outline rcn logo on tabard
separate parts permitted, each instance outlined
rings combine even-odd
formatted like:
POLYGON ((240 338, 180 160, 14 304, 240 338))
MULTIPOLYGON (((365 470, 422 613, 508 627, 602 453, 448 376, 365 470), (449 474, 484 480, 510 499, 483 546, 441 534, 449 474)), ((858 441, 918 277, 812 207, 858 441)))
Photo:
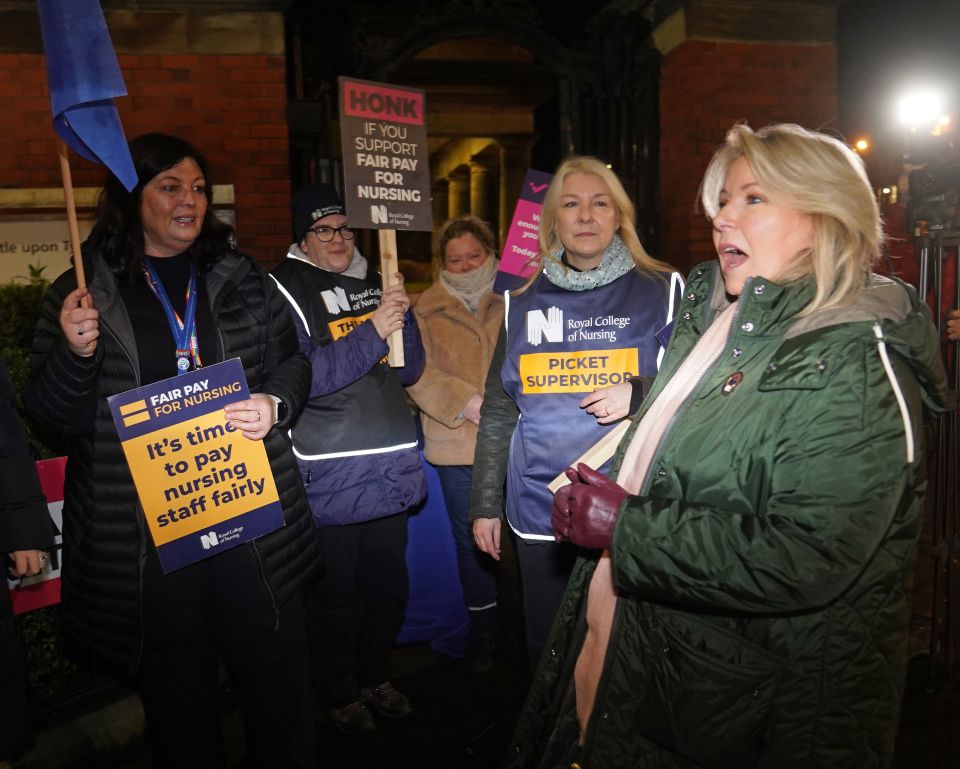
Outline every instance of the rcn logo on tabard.
POLYGON ((204 550, 208 550, 212 547, 217 546, 219 543, 217 533, 212 530, 205 534, 201 534, 200 538, 201 544, 204 550))
POLYGON ((332 290, 325 290, 321 291, 321 297, 328 312, 332 314, 338 314, 342 311, 347 311, 351 309, 345 291, 342 287, 336 287, 332 290))
POLYGON ((563 310, 553 306, 547 309, 546 316, 542 310, 532 310, 527 312, 527 340, 530 345, 539 346, 544 338, 549 342, 563 342, 563 310))

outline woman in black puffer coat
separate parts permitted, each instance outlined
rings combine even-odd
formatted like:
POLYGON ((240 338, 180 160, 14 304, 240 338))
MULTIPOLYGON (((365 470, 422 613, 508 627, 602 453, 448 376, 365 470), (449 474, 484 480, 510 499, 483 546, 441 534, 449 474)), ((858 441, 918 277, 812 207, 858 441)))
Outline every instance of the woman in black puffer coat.
POLYGON ((243 707, 250 758, 256 766, 315 767, 314 730, 305 676, 306 654, 300 593, 317 560, 306 501, 285 428, 308 395, 311 367, 298 348, 296 333, 284 301, 256 262, 232 248, 232 230, 214 217, 206 161, 192 146, 174 137, 148 133, 129 145, 140 181, 130 194, 111 175, 100 201, 97 222, 82 252, 89 287, 77 289, 73 269, 58 277, 46 297, 33 348, 33 370, 24 398, 32 415, 65 438, 68 446, 64 509, 63 617, 68 645, 135 674, 145 709, 148 736, 157 766, 222 766, 224 762, 217 703, 218 659, 224 659, 243 707), (186 289, 195 274, 196 332, 188 369, 240 357, 252 396, 227 408, 227 419, 249 439, 264 440, 284 514, 285 526, 254 541, 166 574, 162 572, 107 403, 109 396, 176 375, 180 359, 159 293, 165 292, 177 315, 185 318, 186 289), (169 719, 187 705, 188 716, 169 719))

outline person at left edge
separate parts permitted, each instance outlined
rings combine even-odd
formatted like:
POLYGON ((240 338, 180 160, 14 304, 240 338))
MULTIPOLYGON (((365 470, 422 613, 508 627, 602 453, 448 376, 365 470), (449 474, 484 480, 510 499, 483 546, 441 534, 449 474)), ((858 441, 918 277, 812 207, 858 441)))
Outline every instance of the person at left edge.
POLYGON ((271 274, 292 307, 301 347, 310 359, 313 375, 309 400, 291 433, 327 571, 307 597, 307 618, 314 683, 333 723, 347 734, 362 735, 376 729, 372 711, 394 719, 412 712, 408 699, 389 683, 389 651, 402 626, 408 591, 406 559, 407 510, 425 497, 426 489, 413 418, 402 387, 414 383, 423 370, 425 357, 419 330, 411 314, 402 274, 396 273, 397 284, 381 292, 381 281, 357 249, 342 201, 333 186, 319 183, 299 190, 293 201, 296 242, 271 274), (389 334, 402 329, 405 366, 394 370, 384 361, 389 334))
POLYGON ((182 139, 157 133, 137 137, 129 145, 140 183, 129 193, 109 175, 98 205, 96 224, 82 250, 89 287, 78 289, 72 268, 56 280, 45 298, 33 346, 32 372, 23 397, 29 412, 67 441, 64 519, 63 611, 65 640, 73 650, 136 673, 155 767, 224 767, 218 700, 218 658, 224 659, 244 715, 248 761, 257 767, 316 767, 315 729, 303 670, 308 660, 300 591, 318 562, 305 497, 284 427, 309 392, 309 364, 298 348, 295 329, 284 300, 254 260, 234 250, 232 229, 218 220, 211 209, 212 187, 205 158, 182 139), (225 408, 227 420, 250 440, 263 440, 287 525, 260 538, 164 575, 150 537, 107 401, 108 396, 177 375, 183 358, 187 369, 240 357, 252 397, 225 408), (192 283, 196 337, 178 352, 166 304, 188 325, 192 283))
MULTIPOLYGON (((45 551, 54 544, 53 528, 32 456, 14 404, 14 391, 3 361, 0 357, 0 557, 9 556, 8 573, 12 578, 31 576, 43 570, 47 557, 45 551)), ((0 725, 0 766, 5 766, 5 759, 12 758, 27 746, 30 735, 30 712, 27 696, 27 677, 20 654, 9 592, 4 584, 0 584, 0 725)))

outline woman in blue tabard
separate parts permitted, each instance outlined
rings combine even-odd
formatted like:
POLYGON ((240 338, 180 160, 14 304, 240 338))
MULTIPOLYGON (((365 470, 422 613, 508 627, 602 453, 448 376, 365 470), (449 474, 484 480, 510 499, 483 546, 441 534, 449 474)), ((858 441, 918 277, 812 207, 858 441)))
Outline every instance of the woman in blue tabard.
POLYGON ((88 288, 79 288, 72 268, 55 280, 45 298, 33 346, 32 372, 24 393, 25 406, 36 419, 65 439, 68 457, 64 494, 62 609, 64 637, 72 654, 135 673, 145 712, 146 734, 156 768, 223 767, 226 762, 220 727, 219 660, 224 660, 243 712, 249 764, 261 767, 316 767, 315 731, 305 671, 308 657, 300 592, 318 561, 306 499, 287 435, 288 419, 302 407, 309 391, 310 366, 298 347, 296 331, 283 297, 255 260, 234 250, 232 229, 214 216, 208 164, 195 148, 177 137, 150 133, 134 139, 129 147, 140 182, 129 193, 114 176, 107 177, 93 229, 82 250, 88 288), (233 358, 240 358, 252 397, 226 406, 226 419, 248 439, 263 442, 280 497, 285 525, 272 533, 165 574, 149 534, 107 401, 109 396, 233 358))
POLYGON ((572 461, 604 436, 619 421, 635 411, 651 378, 656 375, 684 283, 678 273, 648 255, 640 244, 634 224, 635 210, 618 178, 603 162, 591 157, 572 157, 560 164, 545 198, 540 225, 540 268, 524 288, 505 296, 507 311, 485 387, 476 451, 471 504, 474 538, 480 550, 499 560, 504 486, 506 480, 506 517, 513 531, 522 580, 528 654, 532 665, 539 658, 576 555, 573 547, 555 542, 551 521, 552 497, 546 486, 572 461))

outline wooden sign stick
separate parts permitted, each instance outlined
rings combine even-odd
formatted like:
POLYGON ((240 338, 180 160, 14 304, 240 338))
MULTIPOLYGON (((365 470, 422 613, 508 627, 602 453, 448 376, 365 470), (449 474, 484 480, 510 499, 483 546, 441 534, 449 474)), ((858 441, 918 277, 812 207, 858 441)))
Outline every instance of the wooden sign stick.
MULTIPOLYGON (((626 433, 631 423, 631 419, 624 419, 602 438, 579 457, 572 462, 568 466, 576 468, 582 462, 593 469, 598 469, 613 456, 620 442, 626 433)), ((547 487, 553 493, 571 482, 564 473, 560 473, 547 487)))
MULTIPOLYGON (((392 229, 378 229, 380 260, 380 269, 382 281, 382 287, 384 291, 397 282, 394 276, 399 271, 396 241, 396 231, 392 229)), ((404 356, 402 328, 390 334, 388 338, 388 366, 396 368, 405 366, 404 356)))
MULTIPOLYGON (((65 200, 71 246, 74 259, 74 265, 78 288, 85 288, 86 284, 81 252, 79 230, 72 181, 72 176, 67 153, 67 145, 57 136, 57 143, 65 200)), ((83 306, 89 306, 89 302, 85 298, 83 306)))

